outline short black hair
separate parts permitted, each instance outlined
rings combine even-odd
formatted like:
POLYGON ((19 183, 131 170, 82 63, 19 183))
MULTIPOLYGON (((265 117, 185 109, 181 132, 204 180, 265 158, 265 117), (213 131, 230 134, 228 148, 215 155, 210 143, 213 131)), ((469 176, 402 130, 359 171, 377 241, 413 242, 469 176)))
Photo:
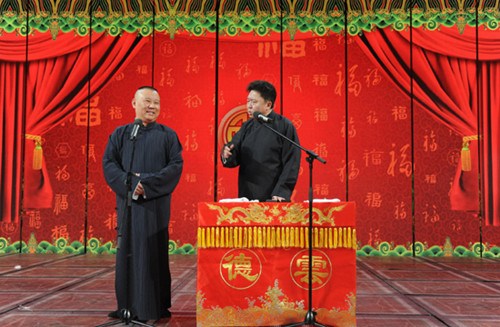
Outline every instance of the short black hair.
POLYGON ((136 90, 139 91, 145 89, 147 89, 155 91, 158 93, 159 93, 157 89, 152 86, 144 85, 146 86, 141 86, 136 90))
POLYGON ((266 81, 262 80, 255 80, 250 83, 247 87, 247 92, 254 91, 255 91, 259 92, 262 97, 263 98, 267 101, 271 101, 271 109, 274 108, 274 105, 277 95, 275 87, 270 83, 266 81))

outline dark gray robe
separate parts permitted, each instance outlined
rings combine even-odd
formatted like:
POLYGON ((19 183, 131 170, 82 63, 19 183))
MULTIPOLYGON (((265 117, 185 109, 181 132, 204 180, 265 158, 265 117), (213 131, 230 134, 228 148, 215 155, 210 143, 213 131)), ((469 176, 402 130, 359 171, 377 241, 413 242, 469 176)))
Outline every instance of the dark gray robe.
POLYGON ((170 217, 170 209, 171 195, 179 181, 183 165, 182 147, 175 132, 166 126, 156 123, 141 127, 135 142, 134 161, 130 166, 132 154, 133 142, 129 139, 133 124, 118 127, 110 137, 103 158, 104 175, 108 184, 116 194, 118 221, 118 247, 116 259, 116 274, 115 285, 118 309, 128 308, 132 314, 142 320, 151 319, 159 319, 171 305, 171 279, 169 267, 168 248, 169 237, 168 228, 170 217), (127 226, 128 221, 127 216, 127 171, 139 173, 140 177, 133 175, 131 178, 132 192, 140 181, 145 190, 145 196, 131 202, 131 225, 127 226), (132 252, 128 264, 126 254, 129 243, 132 252), (127 289, 130 295, 127 300, 127 289))
MULTIPOLYGON (((268 129, 260 122, 254 119, 248 119, 234 136, 230 143, 235 145, 231 156, 226 160, 222 160, 224 166, 230 168, 239 166, 238 185, 238 196, 261 201, 265 201, 276 195, 284 198, 289 201, 296 183, 300 166, 301 151, 291 144, 268 129)), ((274 121, 268 125, 297 143, 299 142, 296 130, 292 123, 286 118, 272 111, 268 116, 274 121)))

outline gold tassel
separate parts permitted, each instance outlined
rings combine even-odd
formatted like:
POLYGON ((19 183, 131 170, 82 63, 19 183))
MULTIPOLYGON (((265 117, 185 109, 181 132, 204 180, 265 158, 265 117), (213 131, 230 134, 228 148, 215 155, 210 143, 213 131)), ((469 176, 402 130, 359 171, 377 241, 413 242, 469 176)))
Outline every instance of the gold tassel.
POLYGON ((35 147, 33 151, 33 156, 32 169, 35 170, 42 170, 43 156, 42 140, 41 136, 35 135, 27 134, 26 133, 25 138, 29 140, 33 140, 35 143, 35 147))
POLYGON ((260 235, 259 231, 260 227, 254 226, 254 233, 253 237, 254 239, 254 247, 259 248, 260 246, 260 244, 259 233, 260 235))
POLYGON ((323 248, 325 243, 324 242, 324 228, 320 228, 319 231, 319 242, 318 246, 319 248, 323 248))
POLYGON ((357 244, 356 229, 351 227, 342 227, 326 228, 314 227, 312 233, 312 239, 309 239, 309 232, 308 228, 300 227, 263 227, 259 226, 247 227, 197 227, 197 245, 200 249, 213 248, 263 248, 267 249, 278 248, 307 248, 310 241, 315 248, 335 249, 336 248, 357 249, 357 244))
POLYGON ((258 233, 257 226, 253 226, 252 229, 252 247, 258 247, 258 233))
POLYGON ((248 229, 249 228, 245 227, 243 229, 243 242, 242 247, 245 248, 249 248, 248 241, 248 229))
POLYGON ((272 247, 271 238, 271 229, 272 228, 268 227, 266 229, 266 244, 269 249, 273 248, 272 247))
POLYGON ((40 170, 42 169, 43 155, 43 150, 41 144, 41 143, 36 142, 36 143, 33 154, 33 167, 32 165, 33 170, 40 170))
POLYGON ((215 227, 215 247, 218 248, 219 248, 220 240, 220 231, 218 227, 215 227))
POLYGON ((469 142, 464 140, 461 152, 461 159, 462 167, 462 171, 470 171, 472 170, 471 163, 471 158, 469 146, 469 142))
POLYGON ((241 238, 241 227, 237 227, 236 230, 236 231, 238 234, 238 247, 240 248, 242 247, 241 238))
POLYGON ((254 246, 254 242, 255 242, 253 237, 254 231, 255 230, 251 227, 249 227, 248 234, 248 248, 252 248, 254 246))
POLYGON ((328 228, 328 248, 331 249, 333 248, 333 228, 328 228))
POLYGON ((215 247, 215 229, 216 228, 212 227, 210 229, 210 238, 211 246, 214 247, 215 247))
POLYGON ((305 228, 303 228, 304 242, 304 247, 307 248, 309 247, 309 234, 307 229, 305 228))
POLYGON ((257 233, 258 237, 257 239, 258 241, 258 247, 261 248, 263 247, 262 236, 262 228, 260 227, 258 227, 258 235, 257 233))
POLYGON ((227 231, 225 227, 216 227, 219 234, 217 237, 218 239, 218 247, 222 248, 226 247, 227 233, 226 233, 227 231))
POLYGON ((229 245, 229 246, 234 248, 239 247, 238 244, 238 227, 232 227, 230 228, 231 234, 231 240, 230 242, 234 243, 229 245))
POLYGON ((273 226, 271 229, 271 248, 275 248, 276 246, 276 228, 273 226))
POLYGON ((334 237, 333 248, 337 248, 338 244, 338 230, 336 227, 334 230, 334 237))
POLYGON ((277 227, 276 234, 276 247, 280 248, 281 246, 282 248, 281 235, 281 227, 277 227))
POLYGON ((206 230, 205 228, 201 228, 201 241, 204 248, 207 248, 206 235, 206 230))
POLYGON ((267 234, 266 230, 267 232, 267 227, 262 227, 262 244, 263 248, 267 248, 267 234))
POLYGON ((229 244, 229 238, 230 236, 228 232, 229 232, 229 228, 227 227, 219 227, 220 229, 220 237, 219 246, 222 248, 224 248, 228 246, 229 244))
POLYGON ((304 240, 303 227, 297 227, 298 231, 297 240, 297 245, 299 248, 303 248, 304 246, 304 240))
POLYGON ((221 248, 229 247, 232 248, 232 240, 229 228, 225 227, 223 227, 222 230, 223 234, 221 234, 221 240, 220 244, 221 248))
POLYGON ((290 235, 290 229, 291 228, 287 227, 285 229, 284 245, 287 249, 289 247, 290 235))
POLYGON ((279 227, 277 231, 278 235, 278 243, 280 248, 285 248, 285 241, 284 236, 285 238, 285 232, 284 227, 279 227))
POLYGON ((202 236, 205 246, 205 248, 209 248, 210 246, 209 241, 209 237, 208 233, 209 235, 207 228, 202 228, 202 236))
POLYGON ((470 151, 469 147, 470 141, 477 141, 479 136, 475 135, 471 135, 473 136, 464 136, 462 140, 463 141, 462 146, 461 153, 461 157, 462 171, 471 171, 472 169, 472 164, 470 151))
POLYGON ((300 229, 301 228, 297 227, 295 229, 295 247, 300 247, 300 229))
POLYGON ((259 232, 259 228, 261 227, 254 226, 253 229, 254 227, 254 232, 253 236, 254 242, 254 247, 258 248, 260 247, 259 232))
POLYGON ((347 229, 347 241, 346 248, 351 248, 352 245, 351 240, 352 242, 351 235, 351 229, 349 226, 347 229))
POLYGON ((201 233, 202 229, 199 227, 198 226, 197 233, 197 241, 198 239, 197 244, 198 242, 197 246, 200 248, 203 248, 201 233))
POLYGON ((205 229, 205 240, 206 248, 210 248, 211 245, 210 240, 210 232, 208 227, 203 229, 205 229))
POLYGON ((357 248, 356 232, 356 229, 353 229, 353 234, 352 247, 355 251, 357 248))
POLYGON ((285 227, 282 227, 281 230, 281 243, 282 241, 281 246, 282 248, 286 248, 287 246, 286 235, 286 231, 285 227))
POLYGON ((318 228, 314 227, 316 228, 313 228, 314 238, 313 246, 316 248, 318 247, 318 228))

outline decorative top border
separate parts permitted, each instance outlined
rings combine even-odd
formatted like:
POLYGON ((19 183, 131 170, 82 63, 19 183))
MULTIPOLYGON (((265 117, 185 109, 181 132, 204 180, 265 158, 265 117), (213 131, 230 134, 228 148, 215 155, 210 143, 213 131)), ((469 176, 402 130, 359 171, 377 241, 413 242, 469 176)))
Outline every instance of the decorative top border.
MULTIPOLYGON (((257 226, 263 226, 267 227, 272 226, 303 227, 309 224, 309 208, 308 203, 302 202, 277 203, 259 202, 230 202, 220 203, 200 202, 198 205, 198 227, 205 227, 230 226, 228 227, 241 226, 250 227, 257 226)), ((355 227, 355 204, 352 202, 316 202, 312 209, 312 218, 314 226, 327 227, 355 227)))
MULTIPOLYGON (((228 207, 218 204, 206 203, 207 208, 211 211, 215 211, 217 219, 216 225, 230 225, 234 224, 259 225, 268 225, 274 223, 278 223, 281 225, 308 225, 308 209, 303 203, 293 203, 281 205, 276 205, 271 206, 260 203, 251 203, 240 206, 234 206, 228 207)), ((336 226, 335 221, 335 214, 341 212, 349 205, 345 202, 344 204, 319 208, 317 206, 313 208, 313 220, 315 224, 322 225, 336 226)))
MULTIPOLYGON (((476 5, 474 1, 468 0, 454 2, 418 0, 406 1, 383 0, 375 2, 368 0, 347 0, 347 11, 344 8, 345 0, 312 0, 308 1, 296 0, 221 0, 217 1, 195 0, 145 0, 141 1, 73 0, 50 2, 39 0, 24 1, 16 0, 0 0, 0 33, 14 33, 25 35, 37 32, 50 32, 54 37, 60 32, 74 32, 81 36, 87 35, 91 29, 97 32, 106 32, 114 37, 124 32, 135 33, 147 36, 155 32, 166 33, 173 37, 176 33, 187 32, 195 36, 200 36, 216 32, 216 12, 219 12, 219 29, 221 34, 232 36, 247 33, 263 36, 276 32, 287 31, 292 38, 299 32, 310 32, 319 36, 342 33, 345 28, 345 16, 347 12, 347 31, 351 36, 378 28, 406 29, 410 24, 410 15, 409 8, 413 8, 412 15, 412 26, 433 30, 443 26, 449 27, 456 26, 461 31, 467 26, 476 26, 476 5)), ((499 28, 500 17, 499 2, 494 0, 486 0, 479 3, 478 12, 478 25, 488 29, 495 30, 499 28)))

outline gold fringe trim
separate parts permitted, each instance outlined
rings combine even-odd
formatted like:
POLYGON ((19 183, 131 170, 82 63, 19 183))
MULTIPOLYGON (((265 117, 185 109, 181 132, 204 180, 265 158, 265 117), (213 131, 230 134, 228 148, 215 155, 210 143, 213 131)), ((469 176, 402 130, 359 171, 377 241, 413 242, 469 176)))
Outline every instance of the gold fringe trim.
POLYGON ((29 140, 33 140, 35 143, 35 147, 33 153, 33 158, 32 169, 34 170, 38 170, 42 169, 43 157, 42 139, 41 136, 28 134, 25 134, 25 138, 29 140))
MULTIPOLYGON (((199 248, 266 248, 270 249, 277 248, 308 248, 309 244, 309 233, 307 227, 271 227, 256 226, 252 227, 198 227, 197 234, 199 248)), ((312 243, 314 248, 332 249, 340 248, 357 249, 356 229, 349 227, 314 227, 313 232, 312 243)))
POLYGON ((470 141, 477 141, 478 139, 478 135, 474 135, 470 136, 464 136, 462 140, 463 141, 462 146, 461 155, 462 171, 471 171, 472 169, 472 165, 470 151, 469 147, 470 141))

